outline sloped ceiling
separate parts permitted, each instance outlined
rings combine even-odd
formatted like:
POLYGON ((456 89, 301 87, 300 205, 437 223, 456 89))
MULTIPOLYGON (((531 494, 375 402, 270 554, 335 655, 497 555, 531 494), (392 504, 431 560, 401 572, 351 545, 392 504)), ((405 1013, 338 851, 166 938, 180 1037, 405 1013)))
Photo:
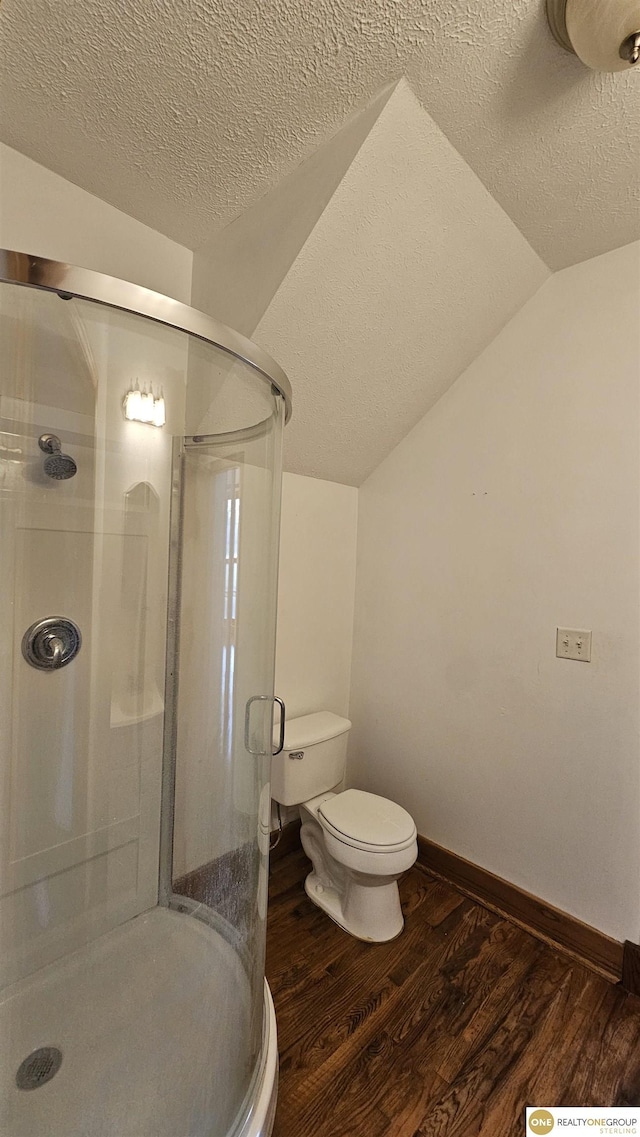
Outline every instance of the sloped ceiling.
POLYGON ((157 0, 70 0, 45 4, 40 0, 4 0, 1 7, 3 76, 1 138, 11 146, 188 247, 197 248, 270 189, 339 129, 350 112, 367 105, 378 90, 405 74, 419 100, 547 264, 558 269, 639 237, 637 150, 640 89, 639 74, 595 75, 556 45, 546 27, 543 0, 285 0, 157 0))
POLYGON ((246 335, 251 336, 330 200, 393 91, 393 86, 384 89, 362 113, 351 116, 339 132, 268 193, 201 247, 194 259, 192 287, 192 302, 195 307, 214 315, 218 319, 246 335))
POLYGON ((285 469, 358 486, 404 436, 550 274, 546 266, 402 81, 391 95, 252 335, 278 359, 289 375, 294 389, 294 414, 285 434, 285 469))
POLYGON ((285 469, 358 486, 547 278, 551 271, 640 237, 639 174, 637 152, 640 73, 595 76, 554 43, 546 26, 543 0, 249 0, 230 5, 218 0, 73 0, 57 5, 34 0, 5 0, 0 8, 4 86, 0 133, 7 143, 115 206, 194 250, 193 303, 256 339, 282 363, 294 386, 294 416, 285 436, 285 469))

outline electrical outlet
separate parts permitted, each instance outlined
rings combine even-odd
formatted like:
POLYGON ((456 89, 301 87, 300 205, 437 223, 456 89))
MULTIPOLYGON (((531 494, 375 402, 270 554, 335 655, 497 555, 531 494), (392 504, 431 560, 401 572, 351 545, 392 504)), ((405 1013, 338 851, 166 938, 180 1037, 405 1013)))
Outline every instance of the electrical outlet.
POLYGON ((592 633, 588 630, 576 630, 561 628, 557 628, 556 651, 556 657, 591 662, 591 643, 592 633))

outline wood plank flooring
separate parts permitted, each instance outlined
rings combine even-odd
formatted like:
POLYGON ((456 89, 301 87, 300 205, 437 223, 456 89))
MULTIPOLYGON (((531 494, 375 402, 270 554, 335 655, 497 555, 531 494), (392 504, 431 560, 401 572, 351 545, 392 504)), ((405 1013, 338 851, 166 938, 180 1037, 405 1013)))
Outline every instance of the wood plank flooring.
POLYGON ((305 896, 302 882, 310 865, 300 848, 272 863, 267 948, 267 973, 277 1012, 280 1060, 279 1100, 273 1137, 524 1137, 524 1105, 640 1105, 640 997, 630 995, 415 866, 399 884, 406 922, 403 936, 385 945, 367 945, 347 935, 305 896))

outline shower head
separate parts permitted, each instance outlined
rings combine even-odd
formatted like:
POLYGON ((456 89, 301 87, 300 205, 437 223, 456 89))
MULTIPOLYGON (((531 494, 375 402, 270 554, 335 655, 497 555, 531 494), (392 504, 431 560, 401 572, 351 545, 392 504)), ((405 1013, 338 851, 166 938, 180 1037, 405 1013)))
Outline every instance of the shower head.
POLYGON ((61 441, 56 435, 44 434, 39 439, 39 448, 48 455, 44 462, 44 471, 47 476, 55 480, 65 480, 74 476, 77 471, 77 464, 72 457, 61 452, 61 441))
POLYGON ((55 454, 46 458, 44 462, 44 471, 46 475, 56 480, 65 480, 74 476, 77 471, 77 464, 71 456, 63 454, 55 454))

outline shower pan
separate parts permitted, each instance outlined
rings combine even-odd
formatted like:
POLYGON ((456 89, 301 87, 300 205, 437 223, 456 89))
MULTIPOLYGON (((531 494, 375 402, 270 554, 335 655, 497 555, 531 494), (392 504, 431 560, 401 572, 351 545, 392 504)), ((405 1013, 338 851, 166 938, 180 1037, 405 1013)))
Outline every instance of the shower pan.
POLYGON ((20 253, 0 251, 0 616, 3 632, 0 638, 0 1133, 18 1137, 267 1137, 272 1129, 277 1080, 276 1028, 264 965, 274 701, 273 685, 282 431, 291 410, 290 383, 275 362, 250 341, 180 303, 110 277, 20 253))

